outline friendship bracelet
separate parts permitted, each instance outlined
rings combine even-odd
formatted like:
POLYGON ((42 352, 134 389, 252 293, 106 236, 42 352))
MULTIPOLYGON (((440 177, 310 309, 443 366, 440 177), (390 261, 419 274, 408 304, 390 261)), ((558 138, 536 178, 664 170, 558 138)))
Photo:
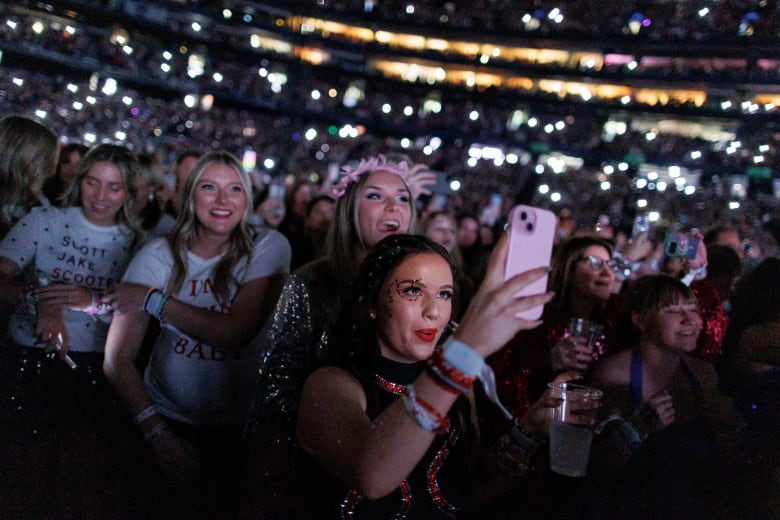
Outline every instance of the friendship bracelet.
POLYGON ((105 303, 104 298, 105 294, 92 291, 92 303, 89 308, 85 312, 90 316, 107 314, 110 310, 109 306, 105 303))
POLYGON ((149 441, 160 435, 162 431, 168 428, 168 424, 162 421, 157 423, 154 427, 144 434, 145 440, 149 441))
POLYGON ((486 364, 483 358, 470 346, 450 336, 444 344, 443 349, 443 359, 446 364, 450 366, 469 377, 479 378, 482 382, 486 395, 501 411, 509 420, 513 419, 512 415, 504 406, 500 401, 497 391, 497 387, 494 373, 490 366, 486 364))
POLYGON ((412 383, 406 386, 405 393, 402 397, 403 403, 406 410, 419 427, 428 432, 436 434, 443 434, 449 432, 449 421, 439 412, 426 402, 418 398, 415 392, 412 383))
POLYGON ((156 409, 153 405, 148 407, 143 410, 133 418, 134 424, 139 425, 145 421, 153 415, 157 413, 156 409))

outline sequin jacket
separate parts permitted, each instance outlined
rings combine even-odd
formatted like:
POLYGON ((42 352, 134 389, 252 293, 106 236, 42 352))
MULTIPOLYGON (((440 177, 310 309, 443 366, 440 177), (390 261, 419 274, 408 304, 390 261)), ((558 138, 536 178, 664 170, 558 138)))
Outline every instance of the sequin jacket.
POLYGON ((282 290, 277 306, 262 332, 263 344, 257 391, 249 420, 248 435, 251 450, 262 453, 273 448, 273 457, 262 456, 264 464, 280 466, 275 470, 290 471, 293 465, 289 463, 294 455, 295 424, 301 392, 306 378, 323 363, 328 351, 327 329, 334 320, 339 309, 339 296, 329 275, 327 264, 322 259, 301 267, 290 276, 282 290))

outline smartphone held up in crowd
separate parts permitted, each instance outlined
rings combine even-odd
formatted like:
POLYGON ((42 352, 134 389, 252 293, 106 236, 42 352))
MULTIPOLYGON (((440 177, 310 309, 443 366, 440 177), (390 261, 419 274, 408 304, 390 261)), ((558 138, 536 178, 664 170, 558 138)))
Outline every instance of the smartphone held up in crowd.
MULTIPOLYGON (((556 217, 551 211, 541 208, 523 205, 513 207, 510 218, 510 244, 505 273, 505 280, 520 273, 536 268, 550 265, 555 235, 556 223, 556 217)), ((523 288, 520 294, 524 296, 543 293, 547 291, 548 276, 546 275, 523 288)), ((521 314, 525 319, 535 320, 540 318, 544 307, 540 305, 525 311, 521 314)))

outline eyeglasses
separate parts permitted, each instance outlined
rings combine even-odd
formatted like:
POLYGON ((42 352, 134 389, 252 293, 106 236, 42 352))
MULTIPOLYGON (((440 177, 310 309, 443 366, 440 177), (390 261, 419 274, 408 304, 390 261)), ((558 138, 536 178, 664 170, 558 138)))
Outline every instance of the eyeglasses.
POLYGON ((590 255, 586 255, 588 256, 581 257, 579 261, 587 262, 589 267, 594 271, 598 271, 602 270, 606 266, 611 270, 615 270, 615 262, 611 259, 607 259, 607 260, 597 257, 590 255))

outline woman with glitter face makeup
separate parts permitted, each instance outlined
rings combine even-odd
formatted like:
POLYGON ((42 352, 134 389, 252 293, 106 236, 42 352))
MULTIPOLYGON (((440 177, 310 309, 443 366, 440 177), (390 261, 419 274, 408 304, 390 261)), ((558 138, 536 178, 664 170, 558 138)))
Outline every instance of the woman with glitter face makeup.
MULTIPOLYGON (((271 485, 279 486, 293 466, 289 463, 294 457, 294 425, 300 393, 306 377, 324 361, 329 345, 327 329, 339 311, 344 294, 353 283, 361 262, 369 251, 385 236, 408 232, 414 227, 415 213, 412 194, 407 183, 411 173, 407 164, 387 161, 383 155, 365 159, 355 166, 343 166, 340 180, 332 190, 337 200, 334 219, 327 236, 324 256, 299 268, 292 273, 284 287, 278 304, 264 331, 261 366, 255 402, 250 414, 247 435, 249 482, 259 475, 274 474, 270 482, 256 485, 261 489, 271 485)), ((284 497, 283 491, 277 495, 284 497)))
MULTIPOLYGON (((306 496, 301 500, 322 518, 425 518, 472 517, 478 486, 470 477, 485 477, 466 461, 479 458, 477 426, 471 419, 469 400, 475 372, 486 382, 484 358, 502 346, 516 331, 538 326, 540 322, 516 317, 520 310, 548 301, 551 295, 545 293, 526 297, 515 297, 520 289, 544 273, 544 267, 523 273, 504 283, 503 270, 508 242, 503 238, 492 257, 487 276, 460 325, 443 345, 437 346, 452 316, 455 265, 442 247, 425 237, 401 234, 385 238, 368 254, 332 330, 331 349, 325 366, 315 371, 305 382, 298 417, 296 434, 305 455, 300 476, 306 496)), ((540 403, 518 422, 526 433, 544 431, 545 404, 540 403)), ((492 389, 486 385, 488 398, 495 399, 492 389)), ((482 453, 481 462, 487 463, 487 455, 482 453)))

